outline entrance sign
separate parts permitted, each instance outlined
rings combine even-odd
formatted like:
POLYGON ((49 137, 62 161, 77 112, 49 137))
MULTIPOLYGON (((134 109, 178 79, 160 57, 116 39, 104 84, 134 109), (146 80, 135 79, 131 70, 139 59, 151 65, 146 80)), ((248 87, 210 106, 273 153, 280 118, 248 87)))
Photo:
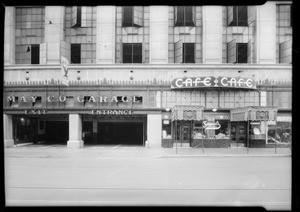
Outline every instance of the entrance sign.
POLYGON ((97 115, 131 115, 133 111, 131 110, 92 110, 92 114, 97 115))
POLYGON ((213 130, 220 129, 221 126, 218 121, 214 122, 211 122, 203 121, 203 127, 208 130, 213 130))
POLYGON ((25 110, 25 114, 46 114, 46 110, 38 109, 36 110, 32 109, 30 110, 25 110))
POLYGON ((171 84, 171 89, 176 89, 197 88, 215 88, 219 87, 228 88, 233 88, 252 89, 256 89, 256 84, 255 80, 250 78, 232 77, 194 77, 188 78, 184 77, 186 78, 178 78, 173 80, 171 84))

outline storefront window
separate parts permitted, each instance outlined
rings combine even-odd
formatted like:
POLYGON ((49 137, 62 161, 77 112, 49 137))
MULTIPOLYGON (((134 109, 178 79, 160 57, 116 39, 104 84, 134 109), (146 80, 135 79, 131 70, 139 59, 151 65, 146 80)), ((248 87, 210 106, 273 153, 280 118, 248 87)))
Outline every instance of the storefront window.
POLYGON ((288 144, 286 143, 291 143, 292 137, 291 122, 277 122, 277 125, 271 126, 269 126, 268 135, 268 143, 283 143, 288 144))
POLYGON ((167 119, 163 119, 162 122, 162 138, 168 139, 166 138, 172 138, 171 133, 171 120, 167 119))
POLYGON ((230 136, 229 129, 229 121, 221 120, 217 120, 213 122, 207 122, 203 123, 203 121, 197 122, 196 121, 194 125, 194 129, 193 138, 196 139, 203 139, 201 138, 208 139, 229 139, 229 134, 230 136), (210 127, 205 127, 205 123, 206 125, 206 126, 210 125, 210 127))

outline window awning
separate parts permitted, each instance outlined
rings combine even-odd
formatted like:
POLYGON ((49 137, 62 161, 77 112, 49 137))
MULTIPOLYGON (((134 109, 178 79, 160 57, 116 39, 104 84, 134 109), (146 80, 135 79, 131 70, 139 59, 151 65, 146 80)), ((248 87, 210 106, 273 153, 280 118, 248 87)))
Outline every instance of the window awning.
POLYGON ((172 110, 172 120, 192 120, 199 121, 203 119, 203 112, 204 108, 203 106, 199 106, 181 105, 175 105, 172 110))
POLYGON ((249 121, 247 120, 256 121, 271 121, 276 120, 277 116, 277 108, 275 107, 252 106, 251 106, 249 107, 240 108, 232 109, 230 112, 230 120, 233 121, 249 121))
POLYGON ((290 115, 286 115, 282 116, 278 115, 277 118, 277 122, 292 122, 292 116, 290 115))

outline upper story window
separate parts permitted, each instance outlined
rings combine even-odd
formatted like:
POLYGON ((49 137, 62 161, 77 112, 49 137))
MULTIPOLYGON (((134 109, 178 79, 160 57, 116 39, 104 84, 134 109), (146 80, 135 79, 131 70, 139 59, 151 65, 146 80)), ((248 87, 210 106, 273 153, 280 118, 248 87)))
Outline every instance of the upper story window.
POLYGON ((71 63, 81 63, 81 44, 71 44, 71 63))
POLYGON ((195 44, 193 43, 183 43, 181 39, 180 41, 176 42, 175 45, 175 63, 195 63, 195 44))
POLYGON ((176 6, 175 9, 175 26, 195 26, 194 19, 194 14, 193 7, 191 6, 176 6))
POLYGON ((92 9, 91 7, 77 6, 73 6, 72 9, 72 21, 71 25, 73 28, 76 27, 91 27, 92 25, 92 9))
POLYGON ((227 44, 227 62, 230 63, 251 63, 251 41, 250 39, 248 43, 237 43, 235 39, 233 40, 227 44))
POLYGON ((141 6, 125 6, 123 7, 123 11, 122 26, 125 27, 139 27, 143 26, 143 7, 141 6))
POLYGON ((253 7, 241 6, 228 6, 227 9, 227 25, 230 26, 248 26, 253 22, 255 17, 254 14, 253 7))
POLYGON ((278 20, 278 26, 281 27, 291 27, 292 25, 292 5, 290 4, 278 4, 277 6, 277 10, 278 16, 277 14, 278 20))
POLYGON ((143 61, 143 47, 142 43, 123 43, 123 63, 142 63, 143 61))
POLYGON ((40 45, 38 44, 32 44, 31 47, 31 64, 39 64, 40 62, 40 45))

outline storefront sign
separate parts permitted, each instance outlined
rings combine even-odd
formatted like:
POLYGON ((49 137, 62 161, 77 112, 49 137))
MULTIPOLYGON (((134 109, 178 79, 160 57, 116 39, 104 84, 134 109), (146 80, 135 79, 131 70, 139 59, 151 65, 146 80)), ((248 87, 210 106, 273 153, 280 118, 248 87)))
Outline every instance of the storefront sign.
POLYGON ((130 115, 134 112, 131 110, 92 110, 92 114, 97 115, 130 115))
POLYGON ((171 84, 171 89, 175 89, 196 88, 211 88, 216 87, 233 88, 254 89, 256 89, 256 85, 255 80, 250 78, 230 77, 193 77, 189 78, 182 78, 174 79, 171 84))
POLYGON ((221 126, 218 121, 214 122, 211 122, 203 121, 203 127, 208 130, 213 130, 220 129, 221 126))
MULTIPOLYGON (((113 102, 117 103, 121 102, 126 103, 128 102, 139 103, 143 102, 143 100, 142 96, 131 96, 133 97, 125 96, 113 96, 110 98, 106 97, 108 96, 103 96, 95 97, 91 95, 92 96, 87 96, 81 95, 83 96, 78 96, 74 98, 78 101, 76 102, 102 102, 104 103, 109 102, 113 102)), ((46 101, 51 103, 52 102, 65 102, 67 99, 67 97, 63 95, 59 95, 61 96, 47 96, 46 101)), ((29 97, 21 96, 19 102, 27 102, 28 99, 32 101, 30 102, 35 102, 37 98, 37 96, 33 96, 29 97)), ((8 102, 18 102, 18 97, 14 96, 8 96, 7 99, 8 102)))
POLYGON ((267 111, 257 111, 256 114, 256 119, 259 120, 268 120, 269 118, 269 112, 267 111))
POLYGON ((35 109, 31 110, 25 110, 25 114, 46 114, 46 110, 42 110, 41 108, 41 110, 39 109, 33 110, 35 109))

